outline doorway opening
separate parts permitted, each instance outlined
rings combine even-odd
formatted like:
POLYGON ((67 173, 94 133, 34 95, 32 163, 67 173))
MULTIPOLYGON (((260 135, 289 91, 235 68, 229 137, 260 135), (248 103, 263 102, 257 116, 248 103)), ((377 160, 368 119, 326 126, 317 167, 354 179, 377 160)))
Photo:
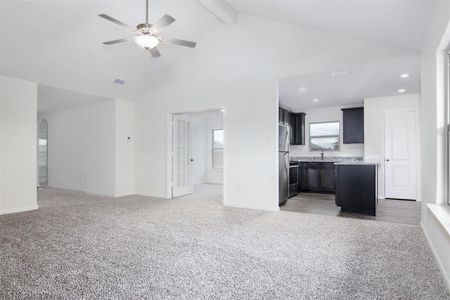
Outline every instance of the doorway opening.
POLYGON ((38 187, 48 187, 48 123, 45 119, 40 122, 38 136, 38 187))
POLYGON ((418 133, 420 108, 420 76, 413 76, 421 73, 416 59, 403 57, 393 60, 380 61, 376 63, 376 73, 373 64, 350 65, 348 70, 337 74, 332 70, 281 78, 278 83, 279 101, 278 114, 279 136, 279 198, 280 210, 286 211, 319 214, 419 225, 421 207, 419 202, 401 200, 420 200, 420 187, 421 167, 419 159, 420 153, 420 137, 418 133))
POLYGON ((223 110, 215 109, 213 110, 170 114, 169 143, 170 144, 169 163, 168 169, 170 174, 169 178, 170 184, 168 196, 173 197, 185 196, 190 194, 199 195, 207 195, 223 197, 224 184, 225 154, 225 132, 223 124, 223 110))

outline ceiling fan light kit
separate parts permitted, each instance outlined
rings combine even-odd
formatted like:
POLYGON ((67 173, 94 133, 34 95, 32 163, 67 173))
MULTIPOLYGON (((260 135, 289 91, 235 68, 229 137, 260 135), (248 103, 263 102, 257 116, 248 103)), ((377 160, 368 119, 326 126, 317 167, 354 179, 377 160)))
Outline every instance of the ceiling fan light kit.
POLYGON ((135 40, 136 44, 145 49, 148 50, 155 47, 159 44, 159 40, 155 37, 151 35, 138 35, 134 37, 134 42, 135 40))
MULTIPOLYGON (((137 45, 146 50, 155 58, 161 56, 161 55, 157 47, 160 43, 168 43, 186 47, 194 48, 197 44, 195 42, 171 38, 160 35, 160 32, 174 22, 174 18, 166 14, 155 23, 151 25, 148 21, 148 0, 146 0, 146 22, 136 26, 135 35, 132 37, 103 42, 104 45, 112 45, 130 41, 134 41, 137 45)), ((99 17, 126 28, 133 30, 132 27, 106 14, 100 14, 99 17)))

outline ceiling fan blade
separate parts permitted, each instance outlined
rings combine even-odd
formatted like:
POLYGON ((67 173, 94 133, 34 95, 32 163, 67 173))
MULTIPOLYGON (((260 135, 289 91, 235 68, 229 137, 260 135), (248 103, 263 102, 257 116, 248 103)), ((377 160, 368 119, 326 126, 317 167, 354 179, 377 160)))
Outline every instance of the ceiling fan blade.
POLYGON ((169 15, 168 16, 167 14, 162 17, 155 23, 151 26, 150 30, 154 33, 158 33, 159 32, 168 26, 175 21, 175 19, 169 15))
POLYGON ((163 37, 160 39, 164 42, 178 45, 193 48, 195 48, 196 44, 196 42, 189 41, 185 40, 178 39, 167 37, 163 37))
POLYGON ((161 56, 160 52, 159 51, 156 47, 154 47, 150 49, 149 50, 153 58, 156 58, 161 56))
POLYGON ((132 30, 134 29, 130 26, 120 21, 105 14, 99 14, 99 17, 103 18, 111 22, 116 24, 117 25, 128 28, 128 29, 132 29, 132 30))
POLYGON ((124 38, 120 39, 114 40, 103 42, 102 43, 106 45, 110 45, 126 42, 130 41, 130 38, 124 38))

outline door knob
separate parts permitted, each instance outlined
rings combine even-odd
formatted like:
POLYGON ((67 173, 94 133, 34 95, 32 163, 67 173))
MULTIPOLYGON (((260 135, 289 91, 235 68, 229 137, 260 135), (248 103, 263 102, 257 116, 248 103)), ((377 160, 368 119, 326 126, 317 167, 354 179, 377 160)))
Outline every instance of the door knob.
POLYGON ((190 161, 193 162, 195 160, 191 158, 190 161))

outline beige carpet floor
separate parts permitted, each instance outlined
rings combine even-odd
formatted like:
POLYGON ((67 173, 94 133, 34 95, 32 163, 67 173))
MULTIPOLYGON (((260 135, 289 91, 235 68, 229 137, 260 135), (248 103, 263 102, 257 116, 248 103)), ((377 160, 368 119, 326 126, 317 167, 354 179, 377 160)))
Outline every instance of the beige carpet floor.
POLYGON ((274 213, 222 207, 220 196, 212 194, 195 195, 169 200, 135 196, 115 199, 65 191, 47 189, 39 191, 39 210, 30 212, 0 216, 0 299, 450 299, 433 257, 420 228, 416 226, 367 221, 289 212, 274 213))

